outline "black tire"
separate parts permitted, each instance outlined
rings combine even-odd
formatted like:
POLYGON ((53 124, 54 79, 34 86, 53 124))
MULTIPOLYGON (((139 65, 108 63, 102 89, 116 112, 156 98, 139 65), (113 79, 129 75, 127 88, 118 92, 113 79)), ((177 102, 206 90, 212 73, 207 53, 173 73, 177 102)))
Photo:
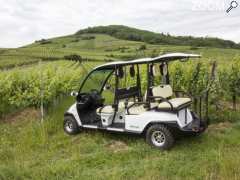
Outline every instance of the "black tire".
POLYGON ((147 130, 146 135, 146 139, 147 143, 154 147, 159 149, 162 150, 169 150, 174 144, 174 139, 173 135, 169 129, 166 125, 158 124, 153 124, 155 125, 151 125, 147 130))
POLYGON ((79 133, 80 131, 80 129, 75 119, 71 116, 65 116, 64 119, 63 127, 65 132, 70 135, 74 135, 79 133))

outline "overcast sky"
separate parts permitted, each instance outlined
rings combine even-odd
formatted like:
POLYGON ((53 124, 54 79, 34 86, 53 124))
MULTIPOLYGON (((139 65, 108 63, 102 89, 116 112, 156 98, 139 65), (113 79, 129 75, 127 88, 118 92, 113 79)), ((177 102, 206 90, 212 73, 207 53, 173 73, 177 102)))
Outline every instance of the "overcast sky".
POLYGON ((157 32, 169 33, 173 35, 182 35, 205 36, 218 37, 232 40, 236 42, 240 42, 240 0, 239 0, 239 7, 232 9, 227 15, 226 10, 230 5, 231 0, 168 0, 164 1, 158 0, 6 0, 0 0, 0 47, 18 47, 40 39, 71 34, 75 33, 77 30, 91 26, 117 24, 125 25, 157 32))

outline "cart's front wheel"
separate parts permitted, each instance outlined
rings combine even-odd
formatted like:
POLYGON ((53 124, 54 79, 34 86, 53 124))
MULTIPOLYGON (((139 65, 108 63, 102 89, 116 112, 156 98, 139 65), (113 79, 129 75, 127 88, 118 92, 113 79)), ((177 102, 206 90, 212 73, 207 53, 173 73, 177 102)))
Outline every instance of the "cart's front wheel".
POLYGON ((163 150, 167 150, 171 148, 172 147, 174 143, 174 139, 173 135, 169 129, 164 125, 158 124, 156 124, 151 126, 147 129, 146 136, 146 141, 151 145, 159 149, 163 150))
POLYGON ((72 135, 79 133, 80 130, 76 121, 73 117, 69 116, 65 116, 64 119, 64 125, 63 123, 64 130, 67 134, 72 135))

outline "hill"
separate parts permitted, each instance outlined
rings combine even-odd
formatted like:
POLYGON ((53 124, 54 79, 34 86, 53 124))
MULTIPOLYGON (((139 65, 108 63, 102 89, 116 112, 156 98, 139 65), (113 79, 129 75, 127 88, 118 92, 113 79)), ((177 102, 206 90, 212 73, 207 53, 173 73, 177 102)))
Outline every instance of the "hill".
POLYGON ((142 30, 121 25, 112 25, 108 26, 104 26, 90 27, 86 29, 79 30, 77 33, 70 35, 52 38, 37 40, 33 43, 20 48, 10 49, 4 49, 0 48, 0 69, 9 69, 18 66, 22 66, 34 64, 40 61, 53 61, 66 59, 68 60, 72 57, 80 56, 82 60, 93 61, 102 61, 127 60, 149 56, 153 57, 165 53, 176 52, 197 53, 201 54, 208 59, 216 59, 222 62, 229 62, 229 55, 234 57, 239 55, 240 44, 238 44, 232 41, 224 40, 217 38, 212 38, 206 37, 206 38, 187 36, 172 36, 168 34, 156 33, 150 31, 142 30))
POLYGON ((172 36, 168 34, 159 33, 155 33, 150 31, 142 30, 125 26, 121 25, 112 25, 108 26, 103 26, 91 27, 79 31, 75 34, 96 33, 107 34, 114 37, 121 39, 127 40, 140 41, 152 44, 178 45, 183 45, 201 47, 208 47, 229 48, 235 48, 239 49, 240 48, 240 44, 238 44, 234 42, 229 40, 225 40, 217 38, 207 37, 203 37, 181 36, 172 36))
POLYGON ((138 41, 126 40, 117 38, 107 34, 102 33, 85 33, 81 32, 80 34, 76 34, 62 37, 58 37, 49 39, 39 40, 29 45, 20 48, 12 49, 0 49, 0 69, 7 69, 12 68, 17 66, 30 65, 39 62, 39 60, 46 61, 51 61, 62 60, 72 55, 77 55, 82 57, 80 58, 90 61, 104 61, 123 60, 127 60, 149 56, 153 57, 165 53, 177 52, 196 53, 201 54, 206 59, 215 59, 221 62, 226 63, 233 59, 228 57, 234 57, 239 55, 239 49, 227 48, 203 47, 176 45, 154 44, 138 41))

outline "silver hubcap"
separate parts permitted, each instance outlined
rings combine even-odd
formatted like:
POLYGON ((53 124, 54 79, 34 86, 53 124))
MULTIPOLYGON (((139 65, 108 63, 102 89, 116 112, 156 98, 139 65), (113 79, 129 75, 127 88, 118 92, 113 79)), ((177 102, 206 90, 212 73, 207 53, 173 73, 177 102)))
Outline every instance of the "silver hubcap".
POLYGON ((165 142, 165 138, 166 140, 164 133, 161 131, 154 131, 152 134, 151 139, 154 145, 157 146, 162 146, 165 142))
POLYGON ((68 121, 65 126, 65 127, 68 132, 72 132, 73 130, 73 126, 72 122, 70 122, 68 121))

